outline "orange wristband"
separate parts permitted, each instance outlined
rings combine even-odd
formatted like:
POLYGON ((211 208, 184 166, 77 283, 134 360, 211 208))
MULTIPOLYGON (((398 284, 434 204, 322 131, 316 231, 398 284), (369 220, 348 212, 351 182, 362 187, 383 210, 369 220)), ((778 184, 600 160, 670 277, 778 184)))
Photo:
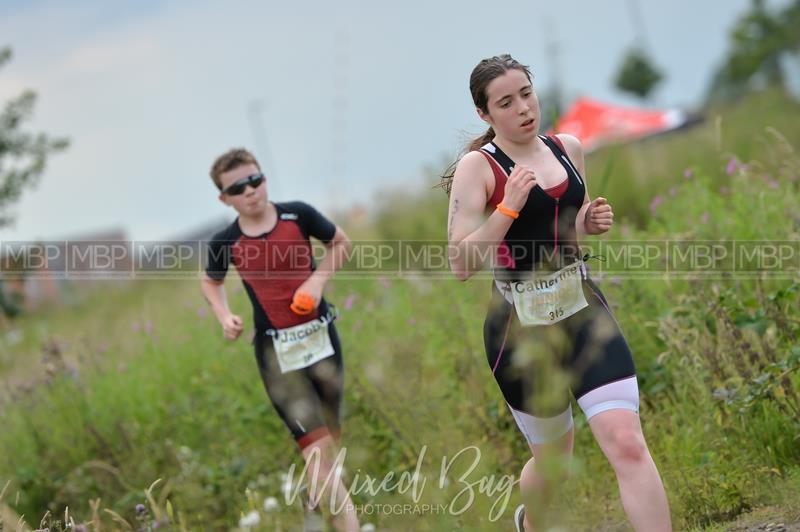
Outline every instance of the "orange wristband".
POLYGON ((519 216, 519 212, 510 209, 501 204, 498 204, 496 208, 500 213, 508 216, 516 220, 519 216))
POLYGON ((315 301, 311 296, 303 292, 296 293, 290 308, 296 315, 306 315, 312 313, 315 307, 315 301))

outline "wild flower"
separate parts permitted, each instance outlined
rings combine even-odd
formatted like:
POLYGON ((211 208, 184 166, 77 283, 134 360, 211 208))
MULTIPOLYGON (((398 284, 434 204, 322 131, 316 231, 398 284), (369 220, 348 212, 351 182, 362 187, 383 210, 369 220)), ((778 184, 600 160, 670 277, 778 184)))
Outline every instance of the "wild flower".
POLYGON ((650 204, 650 210, 652 215, 655 216, 657 208, 663 203, 664 199, 662 196, 658 195, 653 198, 653 199, 650 204))

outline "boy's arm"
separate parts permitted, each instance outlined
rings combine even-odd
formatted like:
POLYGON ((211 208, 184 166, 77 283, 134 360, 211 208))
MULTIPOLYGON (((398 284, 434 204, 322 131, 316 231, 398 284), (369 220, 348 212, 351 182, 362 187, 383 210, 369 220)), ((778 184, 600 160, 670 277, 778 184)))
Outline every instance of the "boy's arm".
POLYGON ((204 272, 201 281, 201 289, 205 298, 209 303, 217 319, 222 326, 225 338, 232 340, 236 340, 243 330, 243 322, 241 318, 230 311, 224 286, 224 280, 216 280, 212 279, 204 272))
POLYGON ((210 278, 207 273, 203 272, 203 276, 201 279, 201 290, 206 300, 210 305, 217 319, 221 322, 230 312, 228 305, 226 293, 224 287, 224 280, 215 280, 210 278))
POLYGON ((326 284, 332 277, 335 272, 345 263, 352 248, 352 243, 346 234, 340 227, 336 226, 336 230, 332 239, 328 242, 323 244, 327 247, 325 255, 311 276, 298 288, 296 292, 304 292, 312 296, 317 304, 321 301, 322 293, 326 284))
POLYGON ((341 266, 346 262, 348 255, 352 249, 352 243, 346 234, 341 228, 337 226, 333 239, 325 245, 327 249, 325 255, 311 277, 315 277, 326 283, 341 266))

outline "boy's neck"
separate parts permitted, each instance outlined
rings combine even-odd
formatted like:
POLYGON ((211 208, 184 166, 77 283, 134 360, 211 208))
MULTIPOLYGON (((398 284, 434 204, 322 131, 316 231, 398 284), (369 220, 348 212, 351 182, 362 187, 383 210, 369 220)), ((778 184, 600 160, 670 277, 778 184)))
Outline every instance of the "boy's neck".
POLYGON ((267 201, 265 209, 259 214, 252 216, 244 214, 239 214, 239 220, 240 222, 252 227, 273 226, 277 218, 277 210, 275 206, 271 201, 267 201))

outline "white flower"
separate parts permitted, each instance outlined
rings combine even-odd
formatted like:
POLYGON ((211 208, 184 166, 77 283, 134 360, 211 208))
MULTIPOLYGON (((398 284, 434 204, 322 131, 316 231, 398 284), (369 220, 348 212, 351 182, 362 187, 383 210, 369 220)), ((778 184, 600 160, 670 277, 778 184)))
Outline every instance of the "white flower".
POLYGON ((241 518, 239 522, 239 528, 250 528, 256 525, 260 522, 260 515, 257 511, 253 510, 241 518))
POLYGON ((5 339, 8 345, 14 345, 22 341, 23 337, 22 331, 18 329, 14 329, 5 334, 5 339))
POLYGON ((263 503, 263 507, 266 512, 270 512, 278 507, 278 502, 276 498, 274 497, 269 497, 265 498, 263 503))
POLYGON ((376 528, 374 524, 368 523, 363 524, 360 528, 361 532, 375 532, 376 528))

